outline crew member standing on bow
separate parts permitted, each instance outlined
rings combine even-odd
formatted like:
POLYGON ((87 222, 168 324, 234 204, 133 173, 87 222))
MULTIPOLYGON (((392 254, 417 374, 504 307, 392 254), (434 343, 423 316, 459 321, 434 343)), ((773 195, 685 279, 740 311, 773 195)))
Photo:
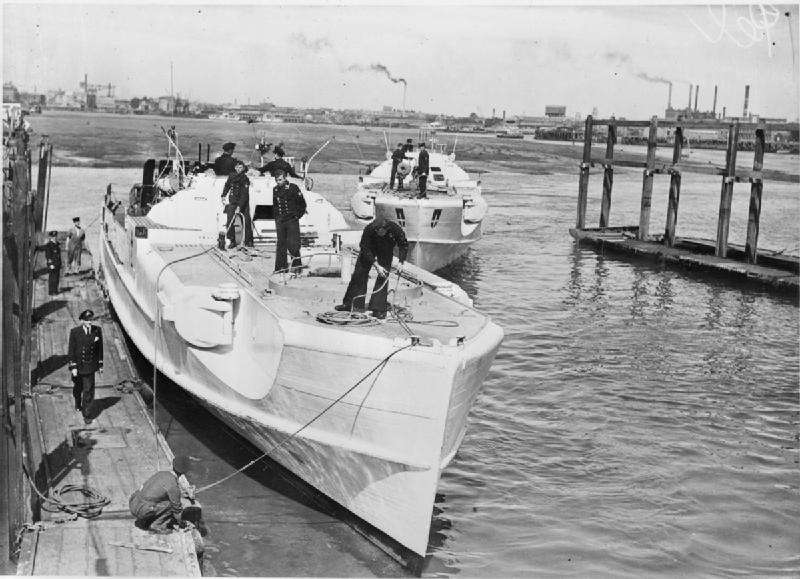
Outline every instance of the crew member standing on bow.
POLYGON ((292 258, 291 269, 295 270, 301 266, 300 255, 300 231, 299 220, 307 211, 307 205, 302 193, 296 184, 288 182, 285 172, 281 169, 277 169, 274 176, 277 184, 273 189, 273 203, 275 218, 276 238, 276 250, 275 271, 287 271, 287 249, 292 258))
POLYGON ((59 287, 60 273, 62 265, 61 256, 61 246, 57 239, 57 231, 50 231, 48 235, 48 240, 45 246, 45 254, 48 271, 48 291, 49 295, 57 295, 59 292, 59 287))
POLYGON ((417 168, 419 191, 418 198, 426 198, 426 188, 429 169, 429 155, 426 149, 426 146, 424 142, 419 142, 419 151, 417 163, 417 168))
POLYGON ((214 168, 216 175, 223 176, 227 176, 234 173, 237 160, 233 155, 233 151, 235 150, 235 144, 231 142, 228 142, 223 145, 223 153, 215 159, 214 168))
POLYGON ((73 227, 69 230, 67 245, 68 267, 68 272, 73 272, 77 273, 80 269, 81 261, 85 238, 85 232, 81 226, 79 217, 73 217, 73 227))
POLYGON ((253 248, 253 233, 249 202, 249 193, 250 181, 246 173, 246 165, 241 161, 237 160, 234 173, 229 176, 223 188, 222 197, 229 196, 225 207, 227 236, 230 241, 230 248, 234 248, 237 244, 234 228, 230 226, 235 214, 242 214, 244 222, 244 246, 253 248))
POLYGON ((68 366, 72 375, 75 410, 81 412, 87 425, 92 423, 90 408, 94 400, 95 386, 95 373, 99 371, 102 375, 103 365, 103 340, 101 328, 91 323, 94 316, 93 311, 86 309, 79 315, 82 324, 72 329, 69 336, 68 349, 68 366))
POLYGON ((257 169, 262 176, 265 172, 269 172, 275 178, 277 170, 282 170, 284 174, 298 179, 303 178, 296 173, 293 166, 284 159, 285 152, 280 145, 276 145, 273 150, 274 156, 274 160, 267 163, 257 169))
MULTIPOLYGON (((392 164, 390 178, 390 190, 394 188, 394 184, 397 174, 398 165, 404 160, 405 152, 404 147, 402 142, 397 144, 397 148, 391 154, 392 164)), ((402 189, 402 176, 399 181, 398 191, 402 189)))
POLYGON ((383 214, 378 214, 373 221, 364 228, 360 243, 360 252, 349 284, 341 304, 334 307, 338 311, 364 311, 365 299, 370 269, 374 266, 378 274, 368 306, 374 317, 381 319, 386 316, 388 285, 387 278, 391 269, 394 247, 398 248, 398 259, 401 265, 406 261, 408 243, 402 228, 392 221, 387 220, 383 214))
MULTIPOLYGON (((139 528, 161 534, 169 533, 175 525, 180 524, 183 511, 181 500, 182 493, 180 483, 180 477, 188 472, 190 468, 189 458, 185 456, 176 456, 172 463, 172 470, 159 471, 153 475, 137 490, 132 494, 129 500, 129 509, 136 519, 134 524, 139 528)), ((189 498, 193 498, 193 491, 190 491, 189 498)))

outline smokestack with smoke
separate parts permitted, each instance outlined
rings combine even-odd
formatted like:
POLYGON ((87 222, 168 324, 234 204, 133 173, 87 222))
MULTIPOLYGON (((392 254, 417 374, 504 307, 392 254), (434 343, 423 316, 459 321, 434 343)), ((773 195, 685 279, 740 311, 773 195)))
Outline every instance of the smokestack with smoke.
POLYGON ((670 110, 672 109, 671 104, 672 91, 673 87, 672 82, 669 83, 668 100, 668 104, 667 109, 670 110))
POLYGON ((698 110, 698 102, 699 90, 700 86, 698 84, 695 90, 695 96, 694 111, 697 112, 698 110))

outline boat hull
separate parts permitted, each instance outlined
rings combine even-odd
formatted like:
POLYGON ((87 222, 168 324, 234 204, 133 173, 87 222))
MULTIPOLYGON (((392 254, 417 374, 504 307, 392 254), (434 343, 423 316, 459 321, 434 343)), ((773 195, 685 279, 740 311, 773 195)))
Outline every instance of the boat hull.
POLYGON ((236 392, 212 365, 214 353, 185 344, 173 323, 163 320, 158 324, 131 280, 106 240, 101 239, 100 264, 108 296, 126 332, 147 359, 225 422, 282 465, 363 520, 417 554, 425 555, 433 504, 440 472, 456 451, 466 425, 466 416, 502 340, 502 331, 492 323, 480 339, 466 346, 469 362, 453 364, 434 354, 411 363, 399 355, 380 370, 380 382, 365 382, 339 403, 330 403, 385 357, 384 352, 348 358, 334 352, 325 352, 325 341, 310 339, 304 344, 292 339, 290 328, 276 360, 276 377, 266 396, 251 399, 236 392), (396 395, 399 387, 408 392, 406 403, 383 404, 396 395), (423 405, 418 403, 421 391, 430 390, 435 376, 441 381, 423 405), (322 411, 323 417, 308 428, 303 427, 322 411))

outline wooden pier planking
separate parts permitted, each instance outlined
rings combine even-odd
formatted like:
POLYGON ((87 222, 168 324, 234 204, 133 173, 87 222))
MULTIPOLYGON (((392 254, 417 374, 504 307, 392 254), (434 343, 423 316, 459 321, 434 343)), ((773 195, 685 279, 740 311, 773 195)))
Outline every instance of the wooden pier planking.
MULTIPOLYGON (((37 276, 34 287, 34 306, 39 313, 31 335, 31 369, 38 369, 32 397, 28 402, 28 426, 35 471, 45 471, 36 478, 41 493, 45 491, 44 480, 52 489, 68 484, 91 487, 111 500, 98 518, 71 520, 67 513, 42 510, 40 522, 24 535, 18 574, 47 575, 190 576, 201 575, 191 532, 177 532, 167 535, 153 535, 135 527, 127 506, 130 494, 156 470, 169 468, 172 454, 162 437, 156 437, 145 405, 137 391, 124 392, 116 387, 122 380, 137 380, 125 349, 124 337, 106 307, 99 289, 89 270, 78 275, 62 276, 61 287, 65 290, 55 297, 47 294, 47 275, 41 250, 36 256, 37 276), (69 329, 77 324, 78 314, 87 307, 93 310, 104 335, 104 374, 97 376, 96 403, 101 410, 93 429, 87 430, 80 415, 73 409, 72 384, 65 357, 69 329), (144 545, 162 544, 172 549, 171 554, 114 546, 111 541, 144 545), (75 431, 88 440, 87 446, 74 445, 75 431)), ((80 495, 72 494, 64 498, 77 500, 80 495)))

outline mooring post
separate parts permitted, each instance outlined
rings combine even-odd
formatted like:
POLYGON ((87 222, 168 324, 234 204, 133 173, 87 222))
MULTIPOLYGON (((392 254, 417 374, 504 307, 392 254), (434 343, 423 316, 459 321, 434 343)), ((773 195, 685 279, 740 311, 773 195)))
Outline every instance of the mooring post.
POLYGON ((613 181, 614 166, 613 165, 613 151, 616 140, 616 123, 612 115, 611 121, 608 125, 608 131, 604 164, 603 194, 601 205, 601 212, 599 224, 600 228, 608 227, 613 181))
POLYGON ((580 168, 579 186, 577 212, 576 229, 583 229, 585 226, 585 218, 587 202, 588 190, 589 173, 591 161, 591 150, 593 126, 592 116, 588 115, 585 124, 583 159, 580 168))
POLYGON ((763 168, 763 162, 765 146, 765 131, 764 124, 760 123, 755 132, 755 148, 753 166, 753 170, 754 174, 751 178, 751 190, 749 210, 748 226, 746 240, 746 258, 749 263, 757 264, 757 245, 759 230, 761 203, 763 188, 763 180, 760 173, 763 168))
POLYGON ((726 163, 725 172, 722 181, 715 255, 722 258, 727 257, 727 250, 731 208, 732 204, 733 188, 735 179, 736 159, 738 146, 739 126, 738 121, 729 126, 728 144, 726 152, 726 163))
POLYGON ((646 164, 643 176, 643 182, 638 237, 639 240, 647 240, 649 237, 649 225, 653 183, 655 164, 657 141, 657 117, 653 116, 650 123, 646 164))
POLYGON ((674 138, 673 153, 670 183, 664 242, 669 247, 674 247, 681 183, 681 173, 678 167, 680 160, 682 149, 683 134, 682 127, 678 125, 674 131, 674 138))

